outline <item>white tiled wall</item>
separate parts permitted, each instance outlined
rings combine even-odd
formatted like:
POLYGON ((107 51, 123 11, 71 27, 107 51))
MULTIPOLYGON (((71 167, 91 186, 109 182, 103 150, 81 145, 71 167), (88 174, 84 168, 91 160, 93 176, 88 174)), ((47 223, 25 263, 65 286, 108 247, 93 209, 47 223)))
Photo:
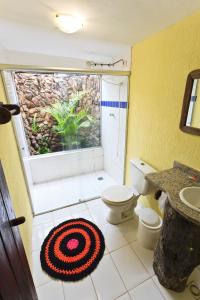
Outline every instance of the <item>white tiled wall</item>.
MULTIPOLYGON (((117 183, 122 184, 124 175, 124 159, 125 151, 126 135, 126 131, 127 109, 123 108, 114 107, 102 106, 102 146, 104 150, 104 169, 117 183)), ((102 101, 120 101, 127 102, 127 96, 128 78, 124 76, 103 76, 102 81, 102 101)))
MULTIPOLYGON (((125 108, 109 107, 102 106, 102 147, 83 149, 75 151, 61 152, 44 155, 41 155, 29 157, 23 153, 22 154, 30 188, 31 185, 64 178, 94 172, 101 170, 105 170, 117 183, 122 184, 124 175, 124 161, 125 147, 126 131, 127 109, 125 108)), ((102 76, 102 101, 120 101, 127 102, 128 76, 106 76, 102 76)))
POLYGON ((95 172, 103 169, 103 149, 100 147, 97 148, 83 149, 75 151, 66 152, 62 152, 46 155, 40 155, 25 159, 25 163, 29 162, 33 183, 35 184, 67 177, 72 176, 80 175, 81 174, 95 172))

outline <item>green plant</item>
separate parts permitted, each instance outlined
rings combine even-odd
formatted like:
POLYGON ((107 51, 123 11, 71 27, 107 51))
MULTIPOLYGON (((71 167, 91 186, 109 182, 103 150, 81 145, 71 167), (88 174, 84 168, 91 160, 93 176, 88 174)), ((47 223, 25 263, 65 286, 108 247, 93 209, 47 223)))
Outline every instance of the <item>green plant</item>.
POLYGON ((37 121, 36 117, 37 119, 37 115, 35 112, 31 126, 31 129, 33 133, 38 133, 40 130, 40 128, 38 124, 37 125, 37 121))
POLYGON ((39 144, 38 151, 37 149, 38 154, 44 154, 51 153, 51 151, 49 143, 49 139, 45 137, 42 137, 38 143, 39 144))
POLYGON ((39 146, 38 151, 37 150, 38 154, 44 154, 51 153, 51 151, 48 147, 44 146, 39 146))
POLYGON ((62 137, 62 143, 66 149, 74 148, 80 146, 80 141, 78 141, 78 135, 80 130, 84 128, 89 128, 93 122, 93 118, 87 110, 77 110, 79 102, 84 93, 82 92, 78 92, 73 94, 71 98, 67 100, 63 101, 57 101, 50 107, 45 110, 46 112, 50 114, 55 121, 55 125, 53 127, 54 132, 55 132, 62 137))

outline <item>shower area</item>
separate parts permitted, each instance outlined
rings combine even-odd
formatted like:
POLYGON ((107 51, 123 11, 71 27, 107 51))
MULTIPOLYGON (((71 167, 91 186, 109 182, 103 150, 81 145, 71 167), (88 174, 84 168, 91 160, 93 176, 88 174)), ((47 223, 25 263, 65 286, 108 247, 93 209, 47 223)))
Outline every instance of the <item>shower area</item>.
POLYGON ((53 72, 9 70, 2 73, 9 102, 20 106, 21 114, 15 117, 13 122, 27 184, 30 195, 33 212, 36 215, 83 202, 99 198, 103 190, 111 185, 124 183, 124 172, 128 99, 128 76, 58 72, 53 72))

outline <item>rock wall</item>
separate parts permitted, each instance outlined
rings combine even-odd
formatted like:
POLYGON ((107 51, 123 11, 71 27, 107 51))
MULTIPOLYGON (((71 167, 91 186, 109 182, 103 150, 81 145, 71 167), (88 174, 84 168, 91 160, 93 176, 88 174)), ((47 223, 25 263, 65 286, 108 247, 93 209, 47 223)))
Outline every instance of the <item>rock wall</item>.
POLYGON ((52 129, 54 121, 48 113, 44 112, 45 108, 49 107, 58 100, 67 100, 74 93, 83 91, 84 93, 79 104, 77 110, 88 109, 96 121, 91 128, 84 129, 81 133, 85 140, 84 147, 99 146, 101 142, 100 139, 100 107, 99 103, 100 97, 100 76, 96 75, 59 74, 21 73, 17 72, 14 76, 15 84, 21 110, 21 113, 24 124, 25 132, 29 149, 31 155, 39 154, 58 151, 62 151, 63 147, 61 139, 52 129))

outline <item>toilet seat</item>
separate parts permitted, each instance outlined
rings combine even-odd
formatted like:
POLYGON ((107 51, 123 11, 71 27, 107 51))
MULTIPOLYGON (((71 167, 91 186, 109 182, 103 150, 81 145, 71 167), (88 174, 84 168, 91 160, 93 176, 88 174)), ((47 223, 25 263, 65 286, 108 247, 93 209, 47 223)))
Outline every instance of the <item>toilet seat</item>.
POLYGON ((114 185, 109 187, 102 193, 102 197, 103 201, 111 205, 116 206, 121 205, 127 203, 131 200, 133 199, 134 194, 132 189, 126 186, 122 185, 114 185))

